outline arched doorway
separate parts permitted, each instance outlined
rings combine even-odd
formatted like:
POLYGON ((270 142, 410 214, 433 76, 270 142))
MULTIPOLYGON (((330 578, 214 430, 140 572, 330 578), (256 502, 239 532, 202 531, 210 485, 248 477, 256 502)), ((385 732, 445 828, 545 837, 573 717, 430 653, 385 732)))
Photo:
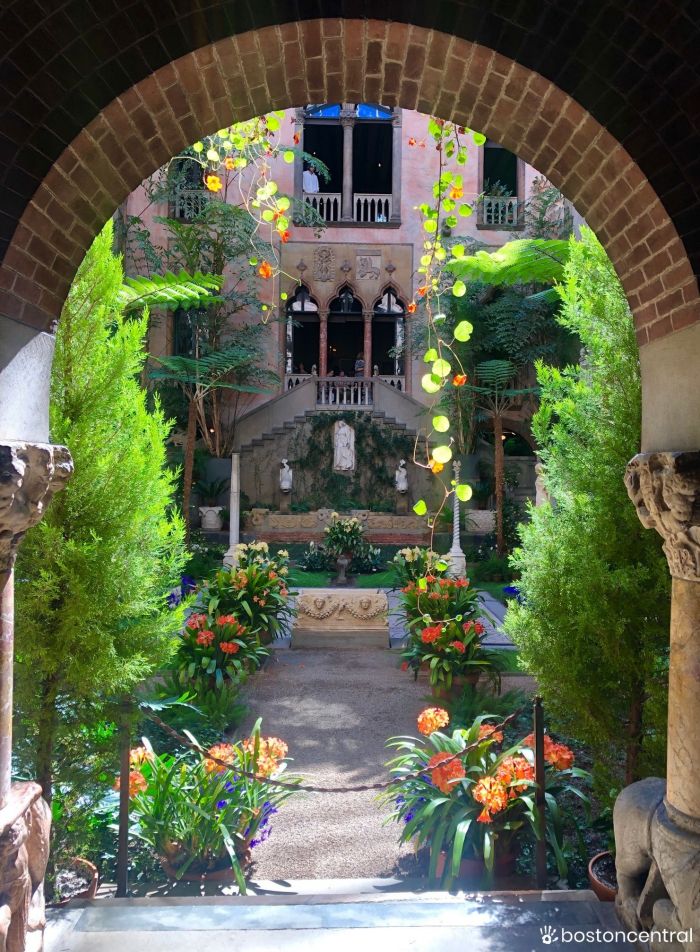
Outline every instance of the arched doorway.
POLYGON ((350 287, 346 285, 340 289, 338 295, 329 303, 328 318, 328 345, 327 366, 329 375, 351 377, 365 375, 364 356, 363 306, 350 287))
POLYGON ((288 389, 294 386, 307 376, 317 371, 319 365, 320 343, 319 339, 320 327, 318 304, 311 296, 306 285, 300 285, 287 304, 286 310, 285 353, 285 375, 288 389))
POLYGON ((372 320, 372 373, 384 378, 389 384, 399 390, 405 390, 405 345, 406 341, 405 324, 405 305, 398 297, 393 287, 389 287, 375 303, 372 320))

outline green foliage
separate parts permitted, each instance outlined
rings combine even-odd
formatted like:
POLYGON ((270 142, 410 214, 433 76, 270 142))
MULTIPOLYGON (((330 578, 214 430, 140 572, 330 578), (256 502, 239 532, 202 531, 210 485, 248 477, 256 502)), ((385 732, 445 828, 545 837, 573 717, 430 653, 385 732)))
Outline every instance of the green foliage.
POLYGON ((295 496, 312 510, 320 508, 332 508, 341 513, 354 509, 371 509, 375 511, 392 511, 395 499, 395 467, 400 458, 412 458, 414 446, 411 438, 371 419, 369 414, 349 411, 340 413, 319 413, 297 432, 290 443, 289 454, 295 477, 295 496), (354 471, 348 475, 334 472, 332 429, 337 420, 343 420, 353 426, 356 435, 355 444, 357 463, 354 471))
POLYGON ((407 586, 410 582, 417 583, 419 579, 431 574, 438 576, 444 575, 449 566, 446 560, 431 549, 423 547, 403 547, 395 555, 392 562, 399 583, 402 587, 407 586))
POLYGON ((476 281, 491 285, 506 285, 551 284, 562 278, 569 251, 569 242, 564 239, 525 238, 509 242, 496 251, 477 250, 474 254, 455 258, 446 265, 452 274, 465 281, 476 281))
POLYGON ((597 759, 596 772, 604 788, 664 770, 665 706, 669 616, 669 578, 659 536, 642 528, 623 484, 626 463, 640 448, 641 391, 638 355, 632 319, 621 286, 603 250, 591 231, 583 230, 581 242, 572 240, 560 292, 563 303, 560 320, 584 341, 584 365, 562 371, 540 365, 541 407, 533 421, 548 492, 555 502, 531 510, 531 523, 522 527, 522 545, 510 562, 518 574, 524 604, 511 604, 506 619, 506 631, 519 646, 526 666, 537 679, 550 711, 569 734, 590 745, 597 759))
POLYGON ((52 442, 69 446, 74 460, 75 472, 64 490, 58 494, 41 522, 27 534, 17 562, 17 627, 16 678, 19 720, 32 739, 31 769, 50 797, 54 765, 60 776, 66 765, 56 761, 54 746, 59 730, 80 730, 77 709, 87 700, 97 709, 110 696, 126 693, 171 657, 172 641, 182 621, 181 608, 169 609, 165 598, 179 580, 185 558, 182 521, 171 509, 174 474, 167 470, 164 443, 170 429, 157 405, 150 413, 138 379, 144 363, 145 318, 125 320, 119 301, 122 278, 121 262, 111 253, 112 228, 110 223, 94 242, 76 276, 59 323, 51 383, 50 428, 52 442))
POLYGON ((156 754, 148 742, 133 767, 131 777, 133 835, 147 843, 169 865, 177 879, 188 873, 195 875, 231 866, 241 893, 245 894, 245 869, 249 861, 251 848, 265 836, 264 830, 279 806, 295 792, 236 772, 236 768, 265 777, 279 778, 285 768, 286 745, 275 739, 261 738, 259 719, 249 739, 237 745, 219 744, 210 749, 211 753, 232 766, 227 769, 198 754, 156 754))
POLYGON ((222 303, 223 299, 220 295, 223 279, 220 275, 206 275, 197 270, 194 275, 182 270, 177 274, 167 271, 164 275, 142 276, 125 278, 118 295, 118 302, 127 312, 156 307, 172 310, 194 307, 204 308, 222 303))

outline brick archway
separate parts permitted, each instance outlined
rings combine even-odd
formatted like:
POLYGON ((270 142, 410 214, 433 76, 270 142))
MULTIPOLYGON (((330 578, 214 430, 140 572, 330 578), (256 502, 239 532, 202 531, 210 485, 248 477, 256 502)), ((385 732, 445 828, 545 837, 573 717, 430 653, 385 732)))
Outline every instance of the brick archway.
POLYGON ((83 128, 46 175, 21 218, 0 271, 0 314, 42 331, 58 316, 75 270, 96 232, 127 194, 172 155, 204 133, 266 110, 335 99, 380 101, 456 119, 503 143, 553 181, 576 206, 599 236, 614 263, 631 303, 640 346, 694 323, 700 318, 697 283, 683 244, 670 217, 645 175, 622 145, 578 103, 550 81, 487 47, 430 29, 398 23, 337 19, 307 21, 260 29, 211 43, 166 65, 116 98, 83 128))

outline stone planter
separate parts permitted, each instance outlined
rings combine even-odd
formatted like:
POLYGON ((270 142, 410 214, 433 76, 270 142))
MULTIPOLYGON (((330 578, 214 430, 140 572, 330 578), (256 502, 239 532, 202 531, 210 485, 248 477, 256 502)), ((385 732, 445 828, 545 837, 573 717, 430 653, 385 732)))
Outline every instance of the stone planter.
POLYGON ((613 870, 614 868, 614 860, 610 851, 603 851, 592 858, 589 863, 588 868, 588 877, 591 888, 601 902, 614 902, 617 894, 617 889, 610 885, 607 881, 602 878, 602 871, 598 867, 613 861, 613 870))
POLYGON ((200 506, 199 511, 201 519, 201 528, 204 530, 221 531, 223 524, 222 511, 224 506, 200 506))

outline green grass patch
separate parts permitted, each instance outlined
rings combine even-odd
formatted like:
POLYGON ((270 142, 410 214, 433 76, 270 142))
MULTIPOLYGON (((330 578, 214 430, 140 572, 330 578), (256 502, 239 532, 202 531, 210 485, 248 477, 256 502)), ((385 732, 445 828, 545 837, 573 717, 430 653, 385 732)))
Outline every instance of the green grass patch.
POLYGON ((514 584, 513 582, 496 582, 476 581, 473 582, 473 587, 478 590, 488 593, 504 605, 507 605, 507 599, 503 592, 503 587, 514 584))
MULTIPOLYGON (((306 588, 318 587, 322 588, 329 587, 332 576, 331 572, 323 572, 317 571, 311 572, 291 567, 288 578, 289 585, 293 588, 301 587, 306 588)), ((393 569, 388 569, 383 571, 353 576, 356 588, 394 588, 397 584, 397 579, 393 569)))

